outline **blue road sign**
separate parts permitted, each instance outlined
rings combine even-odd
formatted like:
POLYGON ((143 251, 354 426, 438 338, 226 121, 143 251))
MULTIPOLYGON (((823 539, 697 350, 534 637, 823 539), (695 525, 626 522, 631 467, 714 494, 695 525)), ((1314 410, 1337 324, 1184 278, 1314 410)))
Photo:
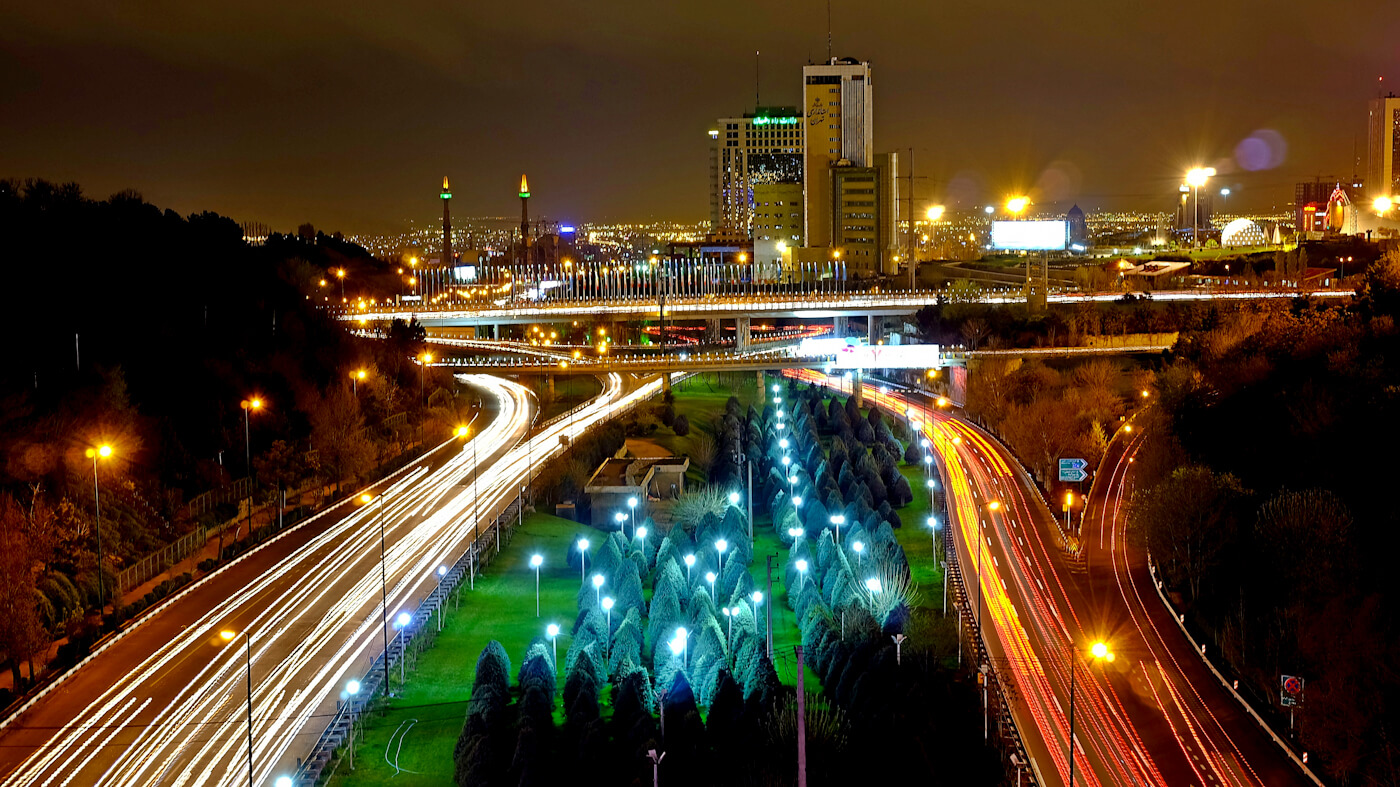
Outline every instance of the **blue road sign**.
POLYGON ((1088 474, 1084 469, 1087 465, 1087 461, 1081 458, 1061 458, 1058 464, 1058 480, 1062 482, 1081 482, 1087 479, 1088 474))

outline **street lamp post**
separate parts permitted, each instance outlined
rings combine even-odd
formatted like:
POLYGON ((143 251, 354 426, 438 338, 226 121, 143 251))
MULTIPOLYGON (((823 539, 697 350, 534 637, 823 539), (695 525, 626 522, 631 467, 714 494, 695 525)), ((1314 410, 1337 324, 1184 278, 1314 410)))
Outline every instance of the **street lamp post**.
POLYGON ((1199 189, 1206 184, 1209 178, 1217 174, 1213 167, 1199 168, 1190 169, 1186 176, 1186 182, 1193 190, 1193 248, 1200 248, 1199 237, 1199 189))
POLYGON ((598 604, 601 605, 601 586, 605 583, 605 579, 601 573, 593 575, 592 579, 592 583, 595 588, 595 598, 598 604))
POLYGON ((542 555, 536 554, 530 558, 530 566, 534 569, 536 576, 536 590, 537 612, 537 617, 540 617, 540 569, 542 565, 543 559, 542 555))
POLYGON ((691 570, 696 561, 696 556, 693 554, 688 554, 684 556, 683 561, 686 567, 687 575, 687 586, 690 587, 691 583, 691 570))
POLYGON ((557 637, 560 632, 560 628, 557 624, 551 623, 546 628, 547 635, 551 640, 553 651, 554 666, 557 674, 557 637))
POLYGON ((252 484, 253 474, 251 466, 250 433, 250 412, 262 409, 263 402, 258 396, 240 401, 240 406, 245 415, 245 469, 249 483, 248 492, 247 515, 247 524, 251 538, 251 511, 253 504, 253 488, 252 484))
POLYGON ((805 585, 805 574, 808 568, 808 562, 804 559, 800 559, 796 561, 795 565, 799 573, 799 594, 805 585))
POLYGON ((705 578, 710 585, 712 598, 712 602, 717 603, 715 584, 717 577, 715 572, 707 572, 705 578))
POLYGON ((98 482, 98 458, 109 458, 113 452, 112 446, 104 444, 95 448, 87 449, 86 456, 93 459, 94 483, 95 524, 98 557, 97 566, 97 574, 99 590, 99 601, 98 610, 100 619, 105 609, 105 595, 104 582, 102 573, 104 560, 101 538, 100 515, 100 496, 98 482))
POLYGON ((433 355, 429 352, 425 351, 420 357, 420 393, 425 404, 427 403, 426 388, 426 369, 433 359, 433 355))
POLYGON ((349 760, 350 770, 354 771, 355 720, 355 699, 361 689, 360 681, 352 679, 346 685, 347 702, 350 707, 350 721, 349 760))
MULTIPOLYGON (((391 696, 390 688, 388 636, 387 589, 387 580, 385 534, 383 503, 385 494, 381 493, 378 499, 378 509, 380 529, 381 573, 381 610, 383 642, 383 666, 385 694, 391 696)), ((361 503, 368 504, 373 498, 368 492, 361 495, 361 503)))
POLYGON ((720 574, 722 574, 723 566, 723 553, 727 550, 728 544, 727 540, 723 539, 719 539, 715 543, 718 559, 718 570, 720 574))
MULTIPOLYGON (((407 612, 400 612, 395 621, 395 627, 399 630, 398 638, 404 639, 404 630, 410 623, 412 619, 411 615, 407 612)), ((401 647, 400 665, 401 673, 400 688, 402 689, 405 683, 404 666, 407 647, 401 647)), ((406 646, 406 640, 404 640, 404 645, 406 646)))
POLYGON ((835 543, 839 548, 840 544, 840 527, 845 521, 845 516, 841 514, 831 515, 829 520, 835 529, 835 543))
POLYGON ((627 504, 629 508, 630 523, 633 528, 634 536, 636 532, 635 511, 638 504, 638 499, 634 496, 628 498, 627 504))
MULTIPOLYGON (((252 685, 251 676, 251 654, 250 633, 245 629, 242 633, 245 640, 245 661, 247 712, 247 726, 248 781, 249 787, 254 787, 253 740, 252 685)), ((226 642, 230 642, 238 636, 238 632, 230 630, 224 630, 220 632, 220 637, 226 642)))
MULTIPOLYGON (((1070 681, 1069 716, 1069 776, 1068 783, 1069 787, 1073 787, 1075 768, 1074 733, 1075 695, 1075 675, 1077 664, 1077 654, 1072 639, 1069 643, 1070 681)), ((1103 641, 1097 641, 1090 647, 1090 654, 1096 662, 1102 659, 1113 661, 1114 655, 1103 641)))
MULTIPOLYGON (((437 630, 441 633, 443 625, 444 611, 442 607, 443 601, 441 597, 441 593, 439 593, 438 608, 438 617, 437 630)), ((447 572, 447 566, 439 566, 437 573, 438 586, 440 591, 443 578, 447 572)))
POLYGON ((587 551, 589 547, 589 541, 585 538, 581 538, 575 543, 580 554, 580 563, 581 585, 586 584, 586 565, 587 551))

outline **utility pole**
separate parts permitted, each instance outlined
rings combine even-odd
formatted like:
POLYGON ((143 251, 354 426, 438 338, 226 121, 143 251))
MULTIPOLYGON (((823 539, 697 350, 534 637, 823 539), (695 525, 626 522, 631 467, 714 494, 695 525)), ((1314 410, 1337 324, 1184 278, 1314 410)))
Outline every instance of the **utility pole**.
POLYGON ((911 292, 916 288, 916 260, 915 256, 914 195, 913 148, 910 146, 908 167, 909 191, 907 202, 907 254, 906 259, 909 272, 909 288, 911 292))

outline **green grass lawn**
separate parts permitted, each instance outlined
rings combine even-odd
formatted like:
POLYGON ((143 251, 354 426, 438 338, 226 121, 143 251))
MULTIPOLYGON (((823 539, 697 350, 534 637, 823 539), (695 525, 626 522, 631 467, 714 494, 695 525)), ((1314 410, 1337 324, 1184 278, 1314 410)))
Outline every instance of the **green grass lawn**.
POLYGON ((562 631, 558 643, 561 660, 571 641, 568 635, 575 617, 579 576, 564 563, 565 550, 586 530, 596 544, 597 536, 589 527, 538 512, 527 517, 512 541, 485 572, 477 577, 475 590, 462 589, 460 610, 448 610, 444 630, 434 646, 421 654, 404 690, 386 704, 384 714, 367 714, 355 756, 356 770, 351 774, 343 762, 331 784, 375 784, 438 785, 451 783, 453 772, 452 753, 463 724, 477 657, 490 640, 500 640, 511 657, 512 681, 530 641, 551 622, 559 623, 562 631), (398 762, 405 772, 399 773, 385 761, 385 748, 397 728, 415 721, 404 741, 398 762), (535 617, 535 576, 527 561, 536 552, 546 557, 541 573, 541 617, 535 617))

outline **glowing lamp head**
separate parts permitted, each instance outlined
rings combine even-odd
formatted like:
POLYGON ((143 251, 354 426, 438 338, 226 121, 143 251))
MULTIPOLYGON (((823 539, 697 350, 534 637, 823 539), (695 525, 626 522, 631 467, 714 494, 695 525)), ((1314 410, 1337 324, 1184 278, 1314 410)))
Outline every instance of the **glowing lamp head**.
POLYGON ((275 787, 293 787, 293 781, 291 777, 283 775, 277 778, 275 782, 275 787))
POLYGON ((468 436, 469 432, 469 427, 465 426, 459 426, 456 431, 456 434, 459 438, 468 436))
POLYGON ((220 638, 226 642, 231 641, 237 636, 237 632, 230 630, 223 630, 219 632, 220 638))
POLYGON ((406 612, 400 612, 396 619, 396 625, 401 628, 408 626, 412 620, 412 616, 406 612))
POLYGON ((1379 196, 1374 199, 1372 203, 1373 210, 1379 214, 1383 214, 1389 212, 1395 203, 1390 197, 1384 196, 1379 196))
POLYGON ((879 593, 882 588, 880 581, 876 578, 869 578, 865 580, 865 586, 871 593, 879 593))
POLYGON ((595 588, 600 588, 605 582, 603 575, 599 574, 595 574, 592 578, 592 582, 595 588))
POLYGON ((1091 652, 1095 658, 1102 659, 1107 657, 1109 654, 1107 644, 1101 641, 1099 642, 1095 642, 1091 647, 1091 652))
POLYGON ((638 504, 638 500, 635 496, 629 498, 627 502, 629 508, 635 508, 638 504))
POLYGON ((1194 188, 1198 188, 1205 185, 1208 179, 1215 174, 1214 168, 1194 168, 1189 170, 1186 176, 1186 184, 1194 188))
POLYGON ((945 207, 942 205, 935 205, 928 208, 926 212, 926 216, 929 221, 937 221, 941 219, 945 212, 945 207))
POLYGON ((610 597, 604 597, 601 602, 603 607, 605 611, 610 611, 614 607, 615 603, 614 599, 610 597))
POLYGON ((648 531, 646 527, 642 526, 637 528, 636 534, 638 538, 643 539, 647 538, 648 531))
POLYGON ((372 501, 374 499, 370 493, 364 493, 359 497, 361 504, 366 504, 372 501))
POLYGON ((799 559, 795 564, 798 571, 805 573, 808 567, 808 562, 804 559, 799 559))
POLYGON ((627 515, 621 512, 617 512, 615 515, 615 520, 619 523, 624 523, 627 519, 627 515))
POLYGON ((688 636, 688 632, 682 627, 678 627, 675 632, 675 639, 683 643, 687 640, 688 636))
POLYGON ((707 572, 705 576, 706 581, 712 584, 716 581, 717 577, 714 572, 707 572))
POLYGON ((357 695, 361 686, 360 681, 351 679, 353 680, 348 681, 346 685, 346 690, 349 695, 357 695))
POLYGON ((589 541, 585 538, 581 538, 575 543, 579 551, 582 552, 586 551, 589 547, 589 541))
POLYGON ((551 623, 547 627, 546 631, 548 636, 551 638, 557 637, 560 632, 560 627, 556 624, 551 623))
POLYGON ((800 496, 794 496, 792 499, 794 507, 801 507, 803 503, 803 498, 800 496))
POLYGON ((863 542, 859 541, 855 541, 852 545, 852 549, 858 554, 863 553, 864 547, 863 542))
POLYGON ((988 508, 993 511, 1000 510, 1000 505, 999 501, 994 500, 988 504, 988 508))
POLYGON ((693 566, 696 561, 696 556, 693 554, 686 554, 683 559, 685 564, 688 568, 693 566))
POLYGON ((754 591, 751 595, 751 599, 756 605, 762 603, 763 597, 763 593, 760 591, 754 591))
POLYGON ((740 499, 740 494, 736 491, 737 492, 731 492, 728 497, 730 504, 737 505, 740 499))
POLYGON ((684 640, 678 638, 676 639, 672 639, 668 644, 672 653, 677 656, 681 654, 685 647, 685 643, 684 640))
POLYGON ((108 458, 112 455, 113 451, 112 447, 108 444, 104 444, 99 446, 96 451, 97 455, 103 458, 108 458))
POLYGON ((1018 196, 1007 201, 1006 206, 1006 210, 1013 214, 1019 214, 1025 210, 1030 204, 1029 198, 1024 196, 1018 196))
POLYGON ((803 536, 805 531, 801 528, 797 527, 790 527, 788 530, 788 536, 795 538, 799 538, 803 536))
POLYGON ((785 451, 789 446, 789 442, 786 438, 782 438, 779 442, 779 447, 785 451))
POLYGON ((445 576, 449 569, 445 566, 439 566, 438 571, 438 576, 445 576))
POLYGON ((537 554, 530 557, 530 563, 531 567, 537 569, 541 567, 543 562, 543 557, 537 554))
POLYGON ((932 529, 937 529, 939 525, 936 517, 929 516, 926 521, 926 525, 932 529))
POLYGON ((840 525, 845 523, 845 519, 844 515, 840 514, 830 516, 830 522, 835 525, 840 525))

